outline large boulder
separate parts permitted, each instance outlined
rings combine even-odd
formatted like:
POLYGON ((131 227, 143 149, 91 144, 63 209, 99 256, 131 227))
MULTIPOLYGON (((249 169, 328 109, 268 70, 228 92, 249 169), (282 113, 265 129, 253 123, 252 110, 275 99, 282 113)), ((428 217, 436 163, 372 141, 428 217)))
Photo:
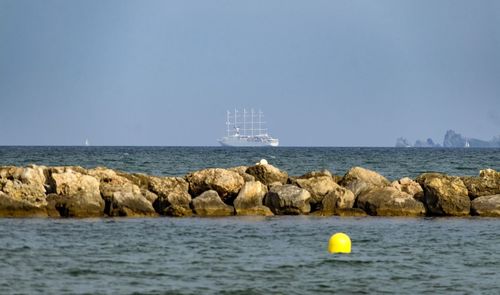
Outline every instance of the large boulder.
POLYGON ((236 195, 244 184, 244 179, 236 172, 225 169, 217 168, 210 168, 191 173, 186 176, 186 179, 189 184, 189 191, 191 195, 196 196, 208 190, 215 190, 223 200, 224 200, 236 195))
POLYGON ((95 178, 101 182, 99 183, 106 184, 110 184, 117 185, 128 184, 132 182, 128 179, 120 175, 114 170, 108 168, 102 167, 97 167, 93 169, 87 169, 86 174, 91 176, 95 178))
POLYGON ((47 184, 46 185, 45 167, 32 165, 28 167, 16 167, 12 166, 0 167, 0 180, 3 182, 0 185, 0 189, 11 195, 30 197, 44 197, 46 192, 47 184), (9 181, 16 184, 15 188, 10 186, 9 181))
POLYGON ((143 196, 152 204, 157 200, 158 196, 158 195, 146 189, 142 188, 140 188, 140 190, 143 196))
POLYGON ((487 196, 483 196, 475 198, 471 203, 471 214, 473 215, 493 217, 500 217, 500 193, 495 195, 487 196))
POLYGON ((425 173, 417 177, 416 181, 420 184, 424 192, 424 202, 428 210, 431 215, 450 216, 462 216, 469 215, 470 211, 470 200, 468 196, 468 191, 462 180, 458 177, 449 176, 439 173, 425 173))
POLYGON ((496 171, 492 169, 486 169, 480 171, 479 177, 462 177, 462 181, 463 181, 468 190, 468 194, 471 200, 473 200, 478 197, 491 195, 500 194, 500 172, 496 171))
POLYGON ((334 181, 331 174, 326 170, 325 171, 315 172, 311 172, 297 178, 292 181, 292 183, 310 192, 311 196, 311 200, 310 202, 312 205, 321 203, 324 197, 338 187, 338 186, 334 181))
POLYGON ((156 216, 158 215, 153 207, 151 202, 148 201, 137 187, 137 186, 128 185, 114 192, 108 197, 104 197, 105 203, 105 213, 110 216, 144 217, 145 216, 156 216))
POLYGON ((149 190, 158 196, 156 200, 154 201, 153 206, 158 213, 162 215, 173 216, 188 216, 192 215, 192 211, 190 207, 191 200, 191 196, 188 192, 189 184, 183 178, 175 177, 149 177, 149 190))
POLYGON ((407 177, 406 177, 399 180, 393 181, 390 186, 401 192, 406 193, 410 195, 415 199, 421 202, 423 202, 424 195, 422 187, 415 181, 407 177))
POLYGON ((46 168, 45 173, 48 178, 47 180, 50 180, 50 174, 55 173, 62 173, 70 171, 73 172, 77 172, 81 174, 87 175, 88 173, 87 169, 84 168, 80 166, 52 166, 46 168))
POLYGON ((353 207, 355 201, 355 197, 353 193, 349 190, 343 187, 342 187, 335 183, 332 190, 322 199, 321 208, 322 211, 333 212, 338 211, 338 209, 348 209, 353 207))
POLYGON ((308 172, 305 174, 297 178, 309 179, 307 178, 309 178, 325 176, 333 177, 330 171, 326 169, 322 169, 324 170, 312 171, 308 172))
POLYGON ((291 215, 308 214, 311 209, 309 202, 311 198, 310 193, 306 190, 293 185, 287 185, 277 186, 273 186, 266 195, 264 201, 265 206, 269 207, 274 214, 279 215, 291 215))
POLYGON ((193 209, 197 215, 202 216, 229 216, 234 214, 234 208, 224 203, 221 199, 218 194, 215 190, 210 190, 204 192, 200 195, 192 199, 192 203, 193 209))
POLYGON ((354 167, 347 172, 342 179, 339 184, 345 187, 353 192, 356 197, 357 197, 364 192, 377 188, 388 186, 391 183, 383 176, 374 171, 369 170, 361 167, 354 167))
POLYGON ((249 181, 244 184, 238 195, 234 201, 234 205, 235 209, 237 215, 255 215, 272 216, 273 214, 269 208, 263 205, 263 200, 268 191, 267 187, 259 181, 249 181))
POLYGON ((35 202, 30 201, 29 199, 17 198, 0 191, 0 217, 47 217, 46 202, 44 197, 44 202, 40 202, 35 200, 35 202))
POLYGON ((128 179, 118 174, 113 170, 101 167, 96 167, 98 168, 88 170, 88 175, 92 176, 99 180, 100 184, 100 189, 101 195, 105 202, 105 213, 110 216, 130 216, 134 217, 149 216, 156 216, 157 214, 152 205, 152 201, 148 200, 143 194, 140 188, 128 179))
POLYGON ((425 208, 423 203, 416 200, 409 194, 401 191, 393 187, 384 187, 382 188, 376 188, 362 194, 357 198, 356 203, 357 207, 362 209, 371 215, 380 216, 421 216, 425 215, 425 208))
POLYGON ((57 211, 59 216, 64 217, 96 217, 104 215, 104 201, 101 197, 99 187, 99 181, 94 177, 80 173, 68 168, 59 173, 52 171, 49 179, 52 193, 47 196, 49 210, 53 212, 57 211))
POLYGON ((0 179, 17 180, 23 183, 34 187, 39 191, 45 192, 46 183, 46 179, 45 170, 48 169, 44 166, 31 165, 27 167, 5 166, 0 168, 0 179))
POLYGON ((38 217, 47 216, 46 209, 47 204, 46 195, 46 178, 44 172, 45 167, 33 165, 25 168, 12 166, 0 167, 0 192, 3 192, 0 203, 0 217, 20 216, 27 217, 33 216, 38 217))
POLYGON ((261 182, 266 185, 269 185, 278 183, 283 184, 287 183, 288 177, 287 173, 269 164, 257 164, 250 167, 245 172, 255 177, 255 179, 261 182))
POLYGON ((248 168, 248 166, 238 166, 236 167, 232 167, 227 169, 227 170, 235 172, 242 176, 245 182, 254 181, 255 181, 255 177, 245 172, 248 168))
POLYGON ((342 176, 332 174, 329 170, 325 169, 321 169, 323 170, 312 171, 305 174, 296 178, 307 178, 325 176, 330 176, 335 183, 339 183, 342 179, 342 176))
POLYGON ((152 179, 158 178, 157 177, 144 174, 140 173, 136 173, 130 174, 121 172, 117 172, 117 176, 118 175, 127 179, 131 182, 136 185, 143 190, 149 190, 150 182, 151 178, 152 179))

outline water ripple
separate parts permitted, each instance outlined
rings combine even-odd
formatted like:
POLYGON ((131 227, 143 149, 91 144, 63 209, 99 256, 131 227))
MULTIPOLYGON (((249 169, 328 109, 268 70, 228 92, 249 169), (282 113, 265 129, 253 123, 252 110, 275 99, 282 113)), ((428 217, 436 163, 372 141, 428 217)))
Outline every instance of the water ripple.
POLYGON ((274 165, 288 171, 290 175, 300 175, 311 170, 328 169, 340 176, 353 166, 362 166, 379 172, 390 179, 397 179, 405 176, 414 177, 423 172, 434 171, 457 175, 477 175, 480 169, 489 168, 500 170, 500 148, 484 149, 471 148, 465 149, 427 148, 423 149, 373 148, 338 148, 318 147, 308 148, 304 147, 252 148, 190 147, 29 147, 25 146, 17 147, 1 146, 0 151, 0 165, 16 165, 23 166, 31 164, 48 165, 79 165, 86 167, 104 166, 125 171, 146 173, 156 175, 176 175, 180 176, 192 171, 210 167, 227 167, 253 164, 262 158, 266 158, 274 165))
POLYGON ((499 288, 498 269, 500 265, 500 224, 497 219, 457 218, 370 218, 357 219, 298 217, 275 217, 258 219, 245 218, 121 219, 63 220, 27 219, 0 219, 0 293, 28 294, 33 292, 50 293, 109 294, 201 294, 235 294, 376 293, 488 293, 499 288), (349 233, 353 242, 353 252, 348 255, 329 255, 325 248, 330 235, 338 231, 349 233))

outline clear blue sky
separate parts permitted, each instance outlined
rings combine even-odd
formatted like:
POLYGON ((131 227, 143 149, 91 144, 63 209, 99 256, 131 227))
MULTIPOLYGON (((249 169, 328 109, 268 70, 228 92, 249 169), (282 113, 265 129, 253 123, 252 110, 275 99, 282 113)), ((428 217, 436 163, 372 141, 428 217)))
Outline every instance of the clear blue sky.
POLYGON ((398 136, 406 136, 412 141, 429 137, 441 143, 445 131, 450 128, 468 136, 487 139, 500 134, 500 1, 420 0, 343 1, 327 0, 299 1, 287 0, 217 1, 205 0, 195 1, 59 0, 0 0, 0 145, 81 145, 87 137, 93 145, 217 145, 216 139, 224 135, 226 109, 259 107, 265 112, 271 135, 278 137, 283 145, 302 146, 392 146, 398 136))

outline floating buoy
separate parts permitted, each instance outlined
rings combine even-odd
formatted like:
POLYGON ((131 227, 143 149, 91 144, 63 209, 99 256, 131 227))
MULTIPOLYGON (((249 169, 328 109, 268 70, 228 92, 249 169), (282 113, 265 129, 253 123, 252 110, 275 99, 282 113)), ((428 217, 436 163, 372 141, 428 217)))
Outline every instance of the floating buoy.
POLYGON ((337 233, 333 235, 332 235, 329 241, 328 248, 329 253, 350 253, 351 251, 351 241, 349 237, 349 236, 344 233, 337 233))

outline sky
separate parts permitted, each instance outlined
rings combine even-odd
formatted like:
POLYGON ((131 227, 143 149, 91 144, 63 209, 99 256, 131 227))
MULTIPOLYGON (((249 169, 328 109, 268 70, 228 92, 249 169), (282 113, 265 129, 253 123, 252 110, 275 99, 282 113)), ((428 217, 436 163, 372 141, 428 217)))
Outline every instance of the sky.
POLYGON ((247 1, 221 0, 141 1, 119 0, 0 0, 0 145, 82 145, 87 137, 92 145, 115 145, 206 146, 217 145, 217 139, 225 135, 225 112, 235 108, 262 109, 269 131, 283 146, 393 146, 397 137, 403 136, 413 141, 430 137, 441 144, 446 130, 451 129, 470 137, 489 139, 500 134, 500 0, 467 1, 455 0, 311 0, 257 0, 247 1))

